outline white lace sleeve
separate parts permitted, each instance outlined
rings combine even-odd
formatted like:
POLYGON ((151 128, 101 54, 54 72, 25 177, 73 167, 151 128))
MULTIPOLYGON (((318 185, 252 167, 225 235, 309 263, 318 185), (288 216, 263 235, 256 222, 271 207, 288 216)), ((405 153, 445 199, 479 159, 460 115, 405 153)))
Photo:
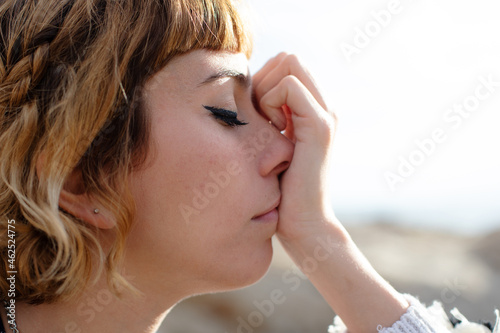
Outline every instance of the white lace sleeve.
MULTIPOLYGON (((453 309, 451 313, 460 323, 453 327, 440 302, 435 302, 427 308, 415 298, 409 295, 404 295, 410 304, 409 308, 401 317, 401 318, 390 327, 383 327, 379 326, 377 330, 382 333, 491 333, 491 331, 485 326, 480 324, 469 322, 457 309, 453 309)), ((348 333, 347 328, 340 318, 336 316, 333 323, 328 329, 328 333, 348 333)), ((499 313, 496 309, 496 323, 492 333, 499 333, 500 333, 499 313)))

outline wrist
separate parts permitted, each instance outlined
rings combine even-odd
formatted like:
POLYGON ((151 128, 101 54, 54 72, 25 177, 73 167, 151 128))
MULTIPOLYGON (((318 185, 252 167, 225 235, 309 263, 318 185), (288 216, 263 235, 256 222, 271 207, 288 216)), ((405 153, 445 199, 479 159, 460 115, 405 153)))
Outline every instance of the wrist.
POLYGON ((334 216, 330 217, 323 216, 322 218, 301 223, 298 223, 297 228, 292 232, 282 230, 278 227, 277 236, 283 247, 298 266, 302 268, 302 262, 314 260, 319 263, 325 261, 327 257, 329 262, 334 256, 340 255, 348 250, 353 243, 348 233, 338 220, 334 216))

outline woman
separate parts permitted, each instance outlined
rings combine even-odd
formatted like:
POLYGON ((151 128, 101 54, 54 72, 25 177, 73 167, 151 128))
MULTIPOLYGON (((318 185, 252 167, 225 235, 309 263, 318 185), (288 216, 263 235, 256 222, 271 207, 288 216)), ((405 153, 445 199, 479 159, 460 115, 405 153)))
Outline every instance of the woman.
POLYGON ((386 327, 389 332, 406 332, 408 326, 420 327, 419 332, 445 331, 445 325, 432 319, 416 299, 399 294, 369 266, 329 207, 326 172, 336 124, 335 116, 329 112, 311 77, 294 55, 278 54, 251 78, 247 63, 251 53, 251 38, 235 6, 228 0, 59 0, 55 1, 5 0, 0 6, 1 27, 0 202, 2 267, 0 284, 6 310, 1 312, 2 323, 15 332, 154 332, 174 305, 190 295, 234 289, 256 282, 267 271, 272 255, 271 238, 275 232, 292 259, 299 265, 352 332, 370 332, 386 327))

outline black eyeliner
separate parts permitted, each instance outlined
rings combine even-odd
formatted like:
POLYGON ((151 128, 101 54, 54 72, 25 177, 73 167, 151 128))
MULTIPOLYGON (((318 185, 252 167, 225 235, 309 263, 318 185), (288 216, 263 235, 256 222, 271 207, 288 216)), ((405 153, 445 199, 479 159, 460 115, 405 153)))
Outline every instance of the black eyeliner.
POLYGON ((232 127, 236 126, 240 126, 248 124, 248 123, 240 121, 237 117, 237 113, 236 112, 220 108, 208 106, 203 105, 203 107, 212 113, 217 120, 221 120, 222 121, 226 124, 232 127))

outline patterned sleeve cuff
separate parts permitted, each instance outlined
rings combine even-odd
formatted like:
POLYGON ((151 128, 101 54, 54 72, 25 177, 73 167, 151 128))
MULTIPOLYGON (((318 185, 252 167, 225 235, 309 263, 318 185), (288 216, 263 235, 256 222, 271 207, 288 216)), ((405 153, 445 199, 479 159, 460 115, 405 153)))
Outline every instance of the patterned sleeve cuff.
MULTIPOLYGON (((451 312, 458 324, 452 325, 445 312, 440 302, 435 302, 427 308, 423 305, 415 298, 409 295, 404 295, 410 305, 406 312, 401 317, 401 318, 390 327, 383 327, 379 326, 377 330, 382 333, 492 333, 500 333, 499 320, 499 315, 498 310, 495 312, 497 317, 496 324, 492 332, 486 326, 479 324, 470 322, 455 308, 451 312)), ((328 333, 348 333, 347 327, 338 316, 334 318, 334 323, 328 328, 328 333)))

